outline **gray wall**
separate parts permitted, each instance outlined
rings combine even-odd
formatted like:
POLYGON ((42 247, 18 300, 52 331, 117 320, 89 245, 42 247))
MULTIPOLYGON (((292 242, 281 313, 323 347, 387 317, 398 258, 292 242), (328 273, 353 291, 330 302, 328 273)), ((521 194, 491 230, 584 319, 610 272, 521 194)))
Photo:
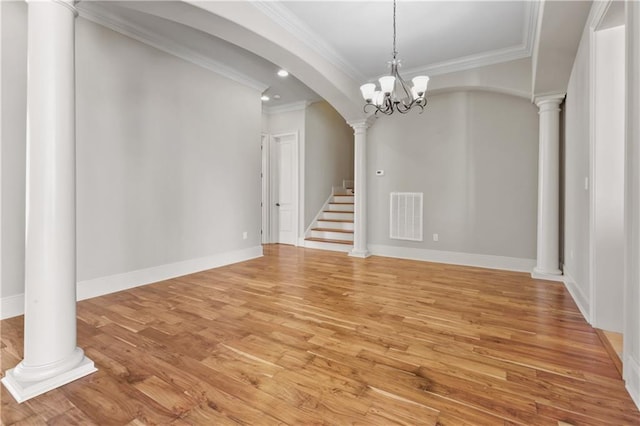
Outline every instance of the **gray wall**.
POLYGON ((2 259, 0 297, 12 296, 23 293, 24 277, 25 204, 25 192, 26 119, 27 7, 25 2, 1 1, 0 6, 2 10, 1 34, 2 52, 1 62, 2 70, 2 109, 2 126, 0 158, 2 162, 1 195, 2 259))
POLYGON ((307 228, 318 213, 331 193, 332 187, 342 185, 343 179, 353 180, 354 153, 353 130, 337 112, 326 102, 317 102, 310 105, 307 109, 305 115, 305 213, 304 228, 307 228))
POLYGON ((592 241, 594 247, 592 263, 594 293, 592 326, 621 333, 623 329, 624 271, 624 166, 625 114, 625 56, 624 25, 612 28, 596 31, 595 36, 595 109, 593 175, 591 188, 594 198, 594 213, 592 241))
MULTIPOLYGON (((213 256, 260 245, 260 146, 261 104, 258 92, 80 18, 76 21, 77 119, 77 207, 78 281, 84 281, 182 261, 213 256), (245 231, 249 234, 245 241, 241 236, 245 231)), ((23 293, 24 237, 24 186, 26 77, 26 4, 2 2, 2 85, 2 167, 2 298, 23 293)))
POLYGON ((495 93, 476 91, 461 91, 432 96, 424 114, 411 113, 404 116, 380 117, 368 132, 369 244, 382 245, 530 259, 535 258, 536 239, 538 119, 536 108, 527 100, 495 93), (389 240, 389 193, 396 192, 424 192, 424 242, 389 240), (439 233, 439 243, 431 240, 434 233, 439 233), (375 176, 375 170, 384 170, 384 176, 375 176))
POLYGON ((588 315, 589 309, 589 223, 590 219, 589 212, 590 206, 588 190, 585 190, 585 179, 589 177, 590 115, 589 105, 590 93, 590 46, 589 35, 585 31, 578 50, 569 82, 566 99, 564 104, 565 114, 565 165, 564 248, 564 272, 569 282, 570 289, 588 315))
POLYGON ((82 19, 77 20, 77 48, 78 262, 79 281, 260 245, 260 163, 261 103, 257 92, 172 56, 82 19), (243 231, 248 231, 248 240, 241 239, 243 231))

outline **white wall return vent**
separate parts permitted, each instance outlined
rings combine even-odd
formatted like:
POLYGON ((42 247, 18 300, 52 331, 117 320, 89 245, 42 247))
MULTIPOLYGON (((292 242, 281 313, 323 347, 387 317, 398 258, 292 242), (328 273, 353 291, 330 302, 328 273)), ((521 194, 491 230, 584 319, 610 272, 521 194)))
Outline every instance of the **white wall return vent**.
POLYGON ((423 193, 397 192, 390 193, 390 239, 417 241, 423 241, 423 193))

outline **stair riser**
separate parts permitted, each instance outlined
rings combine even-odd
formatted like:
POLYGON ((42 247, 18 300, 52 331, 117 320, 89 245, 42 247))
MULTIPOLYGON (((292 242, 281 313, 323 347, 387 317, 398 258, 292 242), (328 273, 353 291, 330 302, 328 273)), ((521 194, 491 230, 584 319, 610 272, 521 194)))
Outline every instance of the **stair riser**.
POLYGON ((336 203, 354 203, 354 196, 340 195, 335 195, 332 201, 336 203))
POLYGON ((317 224, 317 227, 324 228, 329 228, 347 230, 353 231, 354 229, 354 224, 351 222, 334 222, 319 220, 317 224))
POLYGON ((354 215, 353 213, 345 212, 323 212, 319 220, 326 219, 347 220, 352 220, 354 219, 354 215))
POLYGON ((352 204, 335 204, 331 203, 333 204, 329 204, 328 210, 335 211, 344 211, 353 212, 354 210, 354 205, 352 204))
POLYGON ((336 240, 347 241, 353 241, 353 234, 351 233, 336 232, 326 231, 319 231, 311 230, 311 238, 319 238, 336 240))
POLYGON ((347 252, 351 251, 353 247, 352 245, 342 244, 327 243, 323 242, 309 241, 305 240, 305 247, 319 249, 328 250, 332 251, 347 252))

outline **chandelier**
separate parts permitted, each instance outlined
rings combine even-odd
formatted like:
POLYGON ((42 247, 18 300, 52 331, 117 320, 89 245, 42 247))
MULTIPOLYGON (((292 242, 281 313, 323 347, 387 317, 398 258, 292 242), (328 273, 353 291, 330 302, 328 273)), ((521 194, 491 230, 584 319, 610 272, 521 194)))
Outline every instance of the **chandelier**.
POLYGON ((363 110, 368 113, 368 107, 375 107, 375 114, 381 113, 387 115, 391 115, 396 111, 405 114, 415 106, 420 107, 420 114, 423 110, 427 103, 426 96, 426 91, 429 80, 429 76, 417 76, 412 79, 413 86, 410 88, 406 81, 400 75, 398 69, 401 65, 401 60, 397 59, 396 40, 396 0, 393 0, 393 58, 389 63, 391 71, 389 75, 381 77, 379 80, 381 90, 377 90, 376 85, 372 83, 363 84, 360 88, 362 95, 366 102, 363 110))

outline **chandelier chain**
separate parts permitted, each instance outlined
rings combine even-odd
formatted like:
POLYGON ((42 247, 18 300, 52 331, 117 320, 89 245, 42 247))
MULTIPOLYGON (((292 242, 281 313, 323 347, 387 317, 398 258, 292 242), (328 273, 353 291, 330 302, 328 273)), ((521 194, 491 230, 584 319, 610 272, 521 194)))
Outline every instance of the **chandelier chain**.
POLYGON ((396 42, 396 0, 394 0, 393 3, 393 59, 395 60, 397 55, 396 42))

